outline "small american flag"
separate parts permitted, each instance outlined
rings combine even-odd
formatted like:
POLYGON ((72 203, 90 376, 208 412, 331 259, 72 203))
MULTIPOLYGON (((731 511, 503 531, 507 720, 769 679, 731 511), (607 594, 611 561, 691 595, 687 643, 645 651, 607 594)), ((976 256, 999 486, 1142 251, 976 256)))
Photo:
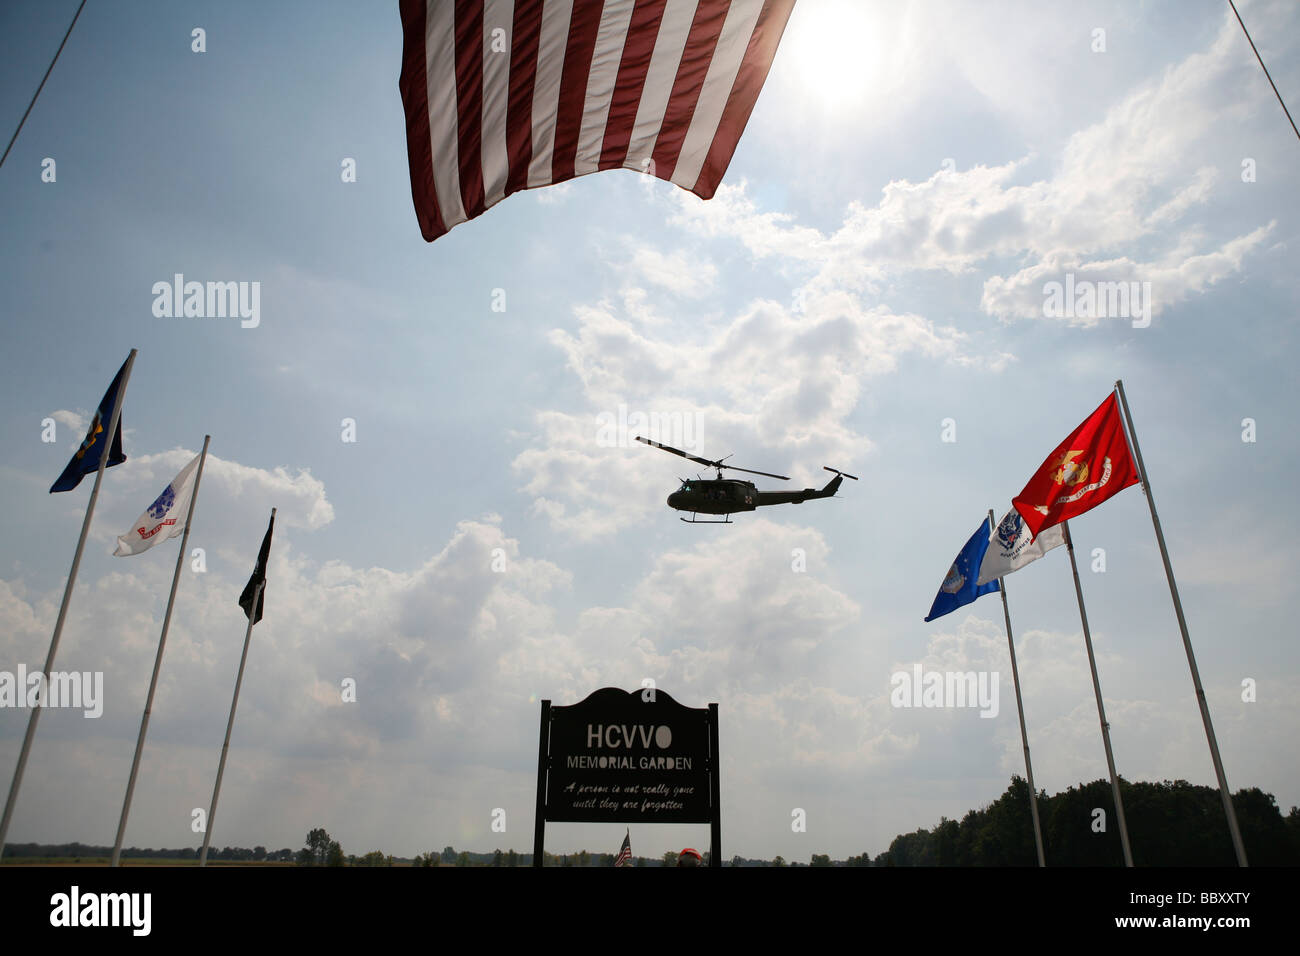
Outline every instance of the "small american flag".
POLYGON ((633 865, 631 863, 630 830, 626 834, 619 852, 615 859, 614 866, 616 867, 633 865))

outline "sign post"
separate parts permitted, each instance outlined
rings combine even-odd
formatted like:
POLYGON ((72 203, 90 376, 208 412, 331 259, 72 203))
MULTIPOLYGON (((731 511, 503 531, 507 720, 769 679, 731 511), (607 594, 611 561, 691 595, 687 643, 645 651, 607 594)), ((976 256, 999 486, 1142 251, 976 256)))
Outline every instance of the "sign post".
POLYGON ((577 705, 553 706, 549 700, 542 700, 533 866, 543 865, 545 822, 676 823, 709 823, 711 839, 710 866, 721 867, 718 737, 718 704, 693 709, 680 704, 664 691, 650 688, 634 692, 608 687, 595 691, 577 705))

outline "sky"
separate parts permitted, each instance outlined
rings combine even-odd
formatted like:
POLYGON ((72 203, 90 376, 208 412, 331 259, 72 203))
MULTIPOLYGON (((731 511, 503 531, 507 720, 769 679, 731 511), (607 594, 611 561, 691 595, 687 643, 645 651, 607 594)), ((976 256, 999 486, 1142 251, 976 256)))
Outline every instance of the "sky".
MULTIPOLYGON (((192 811, 208 807, 246 625, 237 604, 273 506, 278 509, 263 621, 254 629, 212 844, 298 848, 322 826, 350 853, 531 849, 540 700, 571 705, 602 686, 638 689, 647 678, 687 706, 720 705, 722 856, 878 855, 895 836, 990 803, 1024 767, 1001 604, 991 595, 928 624, 923 620, 954 556, 991 507, 1000 516, 1049 452, 1124 380, 1230 785, 1273 793, 1283 813, 1300 802, 1300 653, 1294 640, 1297 436, 1297 227, 1300 145, 1230 9, 1218 1, 1050 4, 799 0, 724 182, 711 201, 622 169, 515 195, 428 245, 412 209, 399 76, 402 35, 396 3, 88 3, 0 175, 0 502, 0 672, 43 666, 91 486, 49 494, 119 364, 139 348, 124 407, 126 463, 106 471, 54 670, 104 672, 103 716, 50 707, 41 718, 8 841, 113 843, 180 539, 133 557, 112 557, 115 540, 212 436, 186 557, 125 843, 141 847, 198 846, 192 811), (793 480, 755 479, 760 488, 821 486, 826 465, 856 474, 832 500, 762 509, 724 526, 683 525, 664 500, 693 466, 600 427, 624 415, 656 420, 649 437, 793 480), (914 669, 1000 674, 999 710, 893 707, 892 675, 914 669), (260 283, 260 320, 155 316, 153 284, 187 279, 260 283), (1128 280, 1149 291, 1150 317, 1048 315, 1046 284, 1128 280)), ((1145 497, 1135 486, 1071 523, 1117 768, 1127 780, 1216 782, 1145 497)), ((1107 774, 1068 555, 1060 548, 1006 580, 1036 785, 1052 793, 1107 774)), ((0 130, 12 135, 77 5, 22 0, 0 7, 0 130)), ((1300 8, 1287 0, 1247 0, 1238 6, 1284 99, 1300 107, 1300 8)), ((547 850, 617 852, 623 825, 550 824, 547 850)), ((707 826, 639 826, 630 839, 638 856, 708 844, 707 826)), ((8 787, 30 711, 0 706, 0 778, 8 787)))

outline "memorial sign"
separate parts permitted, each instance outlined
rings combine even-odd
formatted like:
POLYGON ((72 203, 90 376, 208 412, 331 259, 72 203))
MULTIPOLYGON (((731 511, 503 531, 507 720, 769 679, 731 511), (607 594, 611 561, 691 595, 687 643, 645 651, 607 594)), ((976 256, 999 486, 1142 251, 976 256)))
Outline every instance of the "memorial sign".
POLYGON ((720 863, 717 757, 717 704, 704 708, 685 707, 661 690, 624 691, 618 688, 603 688, 571 706, 551 706, 550 701, 542 701, 534 865, 541 865, 544 822, 679 823, 711 823, 713 843, 712 864, 720 863))

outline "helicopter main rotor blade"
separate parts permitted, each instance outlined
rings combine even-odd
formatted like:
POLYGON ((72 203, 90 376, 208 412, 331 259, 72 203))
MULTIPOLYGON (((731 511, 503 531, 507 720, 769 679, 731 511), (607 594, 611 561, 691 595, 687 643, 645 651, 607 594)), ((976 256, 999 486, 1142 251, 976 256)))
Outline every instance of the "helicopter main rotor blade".
POLYGON ((653 446, 700 464, 717 469, 726 469, 775 478, 781 480, 789 480, 788 476, 784 476, 727 465, 720 461, 715 461, 689 454, 679 449, 639 436, 635 436, 637 441, 653 446))
POLYGON ((752 470, 740 468, 736 466, 732 466, 722 465, 721 467, 742 472, 774 478, 782 480, 790 480, 788 476, 783 476, 775 474, 752 470))
POLYGON ((687 453, 681 450, 640 436, 636 436, 637 441, 653 446, 695 462, 714 468, 721 467, 719 463, 693 455, 687 453))

